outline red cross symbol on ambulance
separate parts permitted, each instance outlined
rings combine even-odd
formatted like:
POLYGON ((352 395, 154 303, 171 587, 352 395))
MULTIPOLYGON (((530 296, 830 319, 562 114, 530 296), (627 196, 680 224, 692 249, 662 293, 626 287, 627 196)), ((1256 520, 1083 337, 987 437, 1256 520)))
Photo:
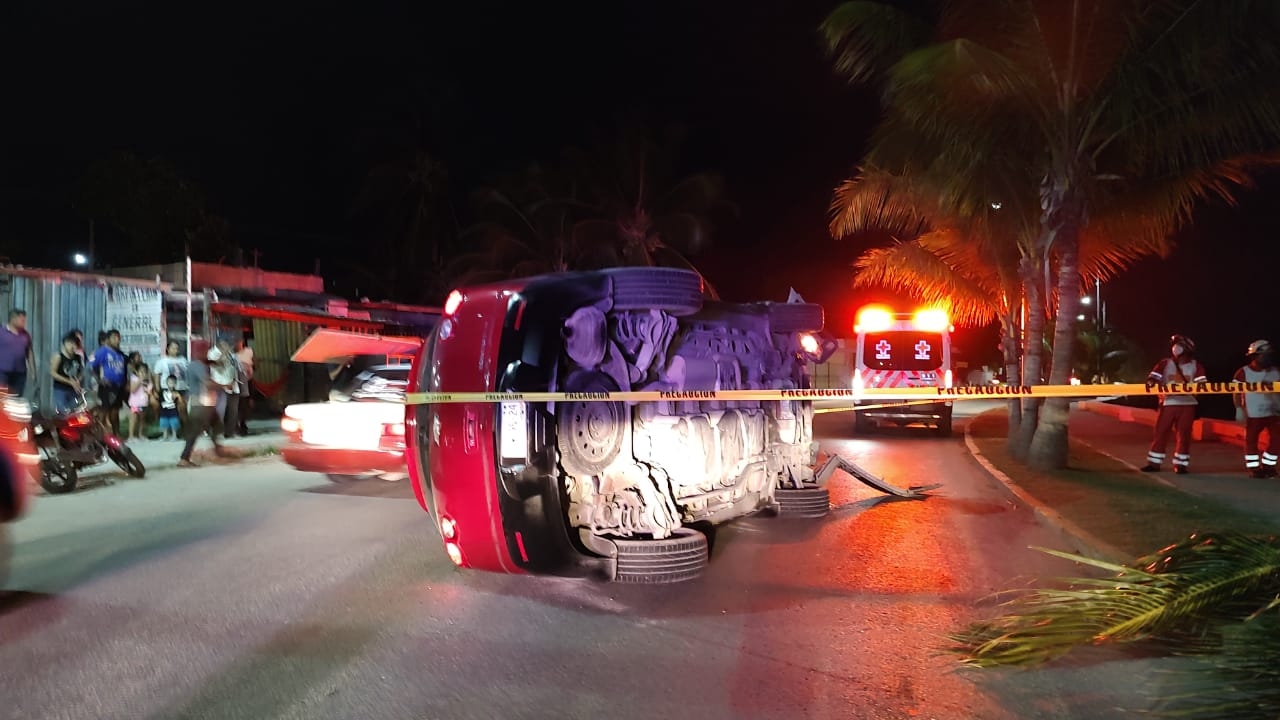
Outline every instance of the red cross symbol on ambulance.
POLYGON ((914 347, 916 352, 915 359, 920 360, 930 360, 931 345, 925 340, 921 339, 914 347))
POLYGON ((881 360, 890 359, 891 344, 886 340, 882 339, 875 345, 876 355, 876 359, 881 360))

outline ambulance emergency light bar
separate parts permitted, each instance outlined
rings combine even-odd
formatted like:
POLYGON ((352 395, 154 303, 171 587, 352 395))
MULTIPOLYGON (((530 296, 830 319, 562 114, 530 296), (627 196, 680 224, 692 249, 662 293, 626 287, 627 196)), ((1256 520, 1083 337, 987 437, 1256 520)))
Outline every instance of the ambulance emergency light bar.
POLYGON ((934 308, 921 308, 913 314, 892 312, 889 308, 881 306, 868 306, 859 311, 854 329, 856 333, 876 333, 888 330, 900 321, 909 318, 912 326, 917 330, 929 332, 941 332, 955 330, 950 324, 949 318, 945 310, 934 308))

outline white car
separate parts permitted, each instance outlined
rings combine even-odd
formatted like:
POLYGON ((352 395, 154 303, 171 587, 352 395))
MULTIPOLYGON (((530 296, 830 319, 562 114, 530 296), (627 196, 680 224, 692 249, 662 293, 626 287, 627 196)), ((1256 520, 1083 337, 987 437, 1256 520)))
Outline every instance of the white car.
POLYGON ((410 368, 409 361, 421 346, 421 340, 414 338, 391 338, 319 329, 293 356, 295 362, 351 361, 337 377, 328 401, 289 405, 280 424, 288 440, 281 453, 288 464, 302 471, 323 473, 334 482, 347 482, 373 477, 396 481, 406 477, 404 403, 410 368))

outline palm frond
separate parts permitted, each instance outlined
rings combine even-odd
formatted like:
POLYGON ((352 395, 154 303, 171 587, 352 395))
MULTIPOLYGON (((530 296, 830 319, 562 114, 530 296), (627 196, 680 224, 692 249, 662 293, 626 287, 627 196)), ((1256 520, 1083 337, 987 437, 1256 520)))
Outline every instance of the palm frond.
POLYGON ((696 254, 706 249, 709 243, 709 232, 704 218, 692 213, 673 213, 655 218, 653 222, 652 240, 655 245, 671 247, 682 253, 696 254))
POLYGON ((1120 179, 1106 183, 1115 187, 1105 188, 1105 195, 1094 200, 1096 212, 1082 232, 1081 241, 1081 272, 1087 281, 1112 277, 1142 257, 1154 256, 1165 257, 1172 248, 1172 235, 1192 219, 1194 209, 1206 202, 1217 201, 1234 206, 1238 192, 1254 187, 1253 177, 1261 171, 1280 166, 1280 152, 1247 155, 1226 160, 1170 177, 1133 181, 1120 179))
POLYGON ((875 230, 886 232, 904 239, 913 239, 927 230, 934 219, 931 215, 929 202, 912 188, 910 182, 901 177, 864 168, 858 175, 842 182, 835 190, 830 208, 829 228, 833 237, 841 238, 861 232, 875 230))
POLYGON ((949 138, 956 142, 945 146, 946 150, 961 153, 967 158, 975 155, 961 141, 979 148, 993 147, 1030 128, 1040 130, 1045 113, 1035 93, 1035 85, 1019 66, 998 51, 966 39, 956 39, 932 45, 909 53, 893 66, 886 91, 897 119, 917 129, 922 135, 949 138))
POLYGON ((1150 689, 1157 700, 1153 716, 1197 720, 1272 720, 1280 716, 1280 616, 1272 613, 1223 629, 1221 652, 1188 659, 1160 675, 1150 689))
POLYGON ((992 290, 996 278, 965 276, 938 254, 927 249, 918 242, 899 242, 889 247, 872 249, 862 254, 853 264, 856 271, 853 282, 856 287, 876 286, 909 294, 925 303, 945 307, 956 323, 964 325, 984 324, 997 318, 1001 311, 1001 296, 992 290))
POLYGON ((690 213, 701 214, 717 211, 723 211, 736 215, 739 209, 728 200, 728 193, 723 177, 712 173, 695 173, 678 180, 667 189, 654 205, 656 214, 675 213, 690 213))
POLYGON ((1108 578, 1073 578, 1066 588, 1034 589, 1006 604, 1009 613, 993 620, 976 623, 951 637, 963 663, 979 667, 1038 664, 1061 656, 1080 646, 1141 641, 1174 641, 1184 650, 1199 649, 1198 644, 1213 640, 1198 634, 1214 622, 1238 622, 1267 607, 1280 591, 1280 540, 1229 532, 1195 536, 1124 566, 1053 551, 1044 552, 1115 573, 1108 578))
POLYGON ((1125 18, 1130 33, 1126 53, 1120 58, 1093 105, 1098 118, 1096 135, 1086 139, 1094 156, 1105 160, 1103 152, 1123 145, 1113 156, 1138 163, 1145 173, 1159 175, 1214 163, 1233 156, 1275 146, 1280 135, 1280 91, 1274 80, 1280 69, 1280 14, 1270 0, 1241 0, 1227 4, 1189 0, 1159 0, 1125 18))
POLYGON ((884 3, 852 0, 843 3, 830 13, 820 26, 820 33, 826 49, 833 59, 835 69, 852 83, 861 83, 875 80, 905 53, 927 41, 930 30, 927 24, 899 8, 884 3))

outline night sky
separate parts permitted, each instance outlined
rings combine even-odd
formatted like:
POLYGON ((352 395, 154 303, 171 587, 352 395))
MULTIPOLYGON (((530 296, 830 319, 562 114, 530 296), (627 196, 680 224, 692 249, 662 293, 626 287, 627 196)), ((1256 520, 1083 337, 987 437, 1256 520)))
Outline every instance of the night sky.
MULTIPOLYGON (((424 145, 449 167, 454 191, 462 194, 533 160, 554 161, 565 146, 584 143, 593 129, 610 129, 618 119, 684 127, 683 170, 722 172, 742 214, 717 228, 713 248, 694 260, 730 300, 783 299, 789 286, 827 307, 829 327, 845 335, 856 307, 870 297, 848 290, 849 263, 868 242, 832 241, 825 229, 830 190, 857 162, 878 110, 873 94, 848 88, 832 74, 820 51, 816 28, 834 1, 743 4, 719 0, 508 3, 314 2, 221 3, 197 9, 181 2, 9 2, 2 40, 9 55, 0 179, 0 242, 14 263, 62 268, 86 244, 87 224, 72 204, 78 181, 92 163, 118 150, 164 159, 204 190, 212 209, 228 219, 236 242, 270 268, 304 272, 339 267, 363 242, 348 215, 365 173, 398 137, 422 122, 424 145)), ((1192 334, 1214 374, 1229 373, 1250 341, 1263 336, 1280 342, 1280 323, 1274 308, 1280 178, 1270 177, 1237 208, 1206 207, 1168 261, 1149 261, 1104 287, 1111 323, 1158 354, 1172 331, 1192 334)))

